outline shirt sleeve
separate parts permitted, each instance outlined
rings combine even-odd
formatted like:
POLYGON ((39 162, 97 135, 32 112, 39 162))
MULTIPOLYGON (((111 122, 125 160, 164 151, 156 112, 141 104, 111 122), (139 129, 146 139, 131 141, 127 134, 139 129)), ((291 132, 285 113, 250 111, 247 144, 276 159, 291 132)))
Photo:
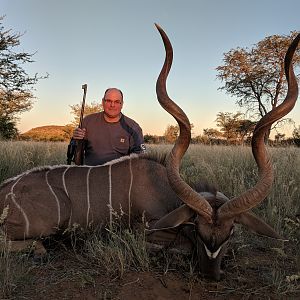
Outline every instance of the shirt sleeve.
POLYGON ((135 153, 140 154, 138 153, 143 153, 147 150, 146 149, 144 142, 144 139, 142 131, 142 129, 138 125, 133 128, 131 137, 130 142, 130 153, 135 153))

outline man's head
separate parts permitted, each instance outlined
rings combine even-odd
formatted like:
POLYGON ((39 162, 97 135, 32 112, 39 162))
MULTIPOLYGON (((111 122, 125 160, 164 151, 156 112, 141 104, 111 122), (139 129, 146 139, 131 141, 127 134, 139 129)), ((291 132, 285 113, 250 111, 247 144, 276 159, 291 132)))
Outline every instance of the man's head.
POLYGON ((119 120, 122 107, 123 107, 123 96, 122 91, 116 88, 110 88, 105 91, 102 101, 102 103, 104 111, 105 119, 109 122, 115 122, 119 120))

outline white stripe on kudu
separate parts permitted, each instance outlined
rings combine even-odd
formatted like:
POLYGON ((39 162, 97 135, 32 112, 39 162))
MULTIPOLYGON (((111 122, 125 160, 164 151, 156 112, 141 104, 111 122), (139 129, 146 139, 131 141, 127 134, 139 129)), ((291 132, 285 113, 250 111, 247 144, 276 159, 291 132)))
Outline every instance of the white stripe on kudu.
POLYGON ((110 221, 110 230, 112 227, 112 185, 111 170, 111 166, 113 165, 109 165, 108 172, 109 170, 108 176, 109 174, 109 207, 110 219, 109 223, 110 221))
POLYGON ((46 182, 49 188, 55 199, 57 206, 58 216, 57 227, 59 228, 60 223, 61 219, 61 212, 59 200, 54 191, 49 183, 48 178, 48 174, 50 170, 48 170, 45 174, 46 182))
POLYGON ((129 228, 131 225, 131 194, 133 179, 132 165, 132 161, 130 158, 129 163, 130 179, 130 183, 128 195, 128 214, 129 228))
POLYGON ((90 204, 90 199, 89 184, 89 177, 91 169, 91 167, 89 167, 88 170, 86 179, 87 193, 87 207, 86 222, 87 226, 86 224, 87 228, 89 224, 89 220, 90 204))
POLYGON ((70 166, 66 168, 62 175, 62 178, 64 190, 67 196, 69 197, 69 196, 66 185, 65 178, 66 172, 69 170, 70 166))
MULTIPOLYGON (((11 196, 11 200, 20 211, 23 216, 23 217, 25 221, 25 235, 28 236, 29 234, 29 220, 27 216, 27 215, 24 210, 21 206, 21 205, 16 202, 16 198, 14 193, 14 189, 17 184, 23 176, 20 176, 15 182, 12 186, 11 189, 10 193, 6 194, 6 198, 5 196, 6 200, 8 196, 11 196)), ((25 236, 24 237, 25 239, 25 236)))
MULTIPOLYGON (((67 171, 69 170, 71 166, 67 166, 62 175, 62 181, 64 189, 64 191, 66 194, 69 199, 69 194, 67 188, 65 179, 67 171)), ((68 223, 68 228, 71 228, 72 217, 73 213, 72 204, 70 210, 70 215, 68 223)))

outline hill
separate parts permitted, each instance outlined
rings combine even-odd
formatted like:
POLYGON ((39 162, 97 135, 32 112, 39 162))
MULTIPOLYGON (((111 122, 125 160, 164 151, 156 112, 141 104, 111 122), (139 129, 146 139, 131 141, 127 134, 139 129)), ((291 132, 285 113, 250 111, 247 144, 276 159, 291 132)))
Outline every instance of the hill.
POLYGON ((31 129, 28 131, 22 134, 20 134, 20 138, 21 140, 34 141, 69 141, 73 128, 69 125, 64 126, 54 125, 49 125, 45 126, 37 127, 31 129))

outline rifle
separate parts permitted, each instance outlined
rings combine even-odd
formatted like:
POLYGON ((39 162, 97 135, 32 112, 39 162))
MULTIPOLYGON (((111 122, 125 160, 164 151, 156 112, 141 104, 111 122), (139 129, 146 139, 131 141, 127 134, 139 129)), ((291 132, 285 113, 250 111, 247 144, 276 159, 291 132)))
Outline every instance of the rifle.
MULTIPOLYGON (((77 165, 81 165, 83 164, 84 152, 84 140, 76 140, 72 138, 71 138, 67 151, 67 164, 71 166, 72 160, 77 165)), ((83 113, 84 115, 85 102, 87 90, 87 84, 83 84, 85 85, 82 85, 82 89, 84 90, 81 111, 80 115, 79 128, 82 129, 83 113)))

